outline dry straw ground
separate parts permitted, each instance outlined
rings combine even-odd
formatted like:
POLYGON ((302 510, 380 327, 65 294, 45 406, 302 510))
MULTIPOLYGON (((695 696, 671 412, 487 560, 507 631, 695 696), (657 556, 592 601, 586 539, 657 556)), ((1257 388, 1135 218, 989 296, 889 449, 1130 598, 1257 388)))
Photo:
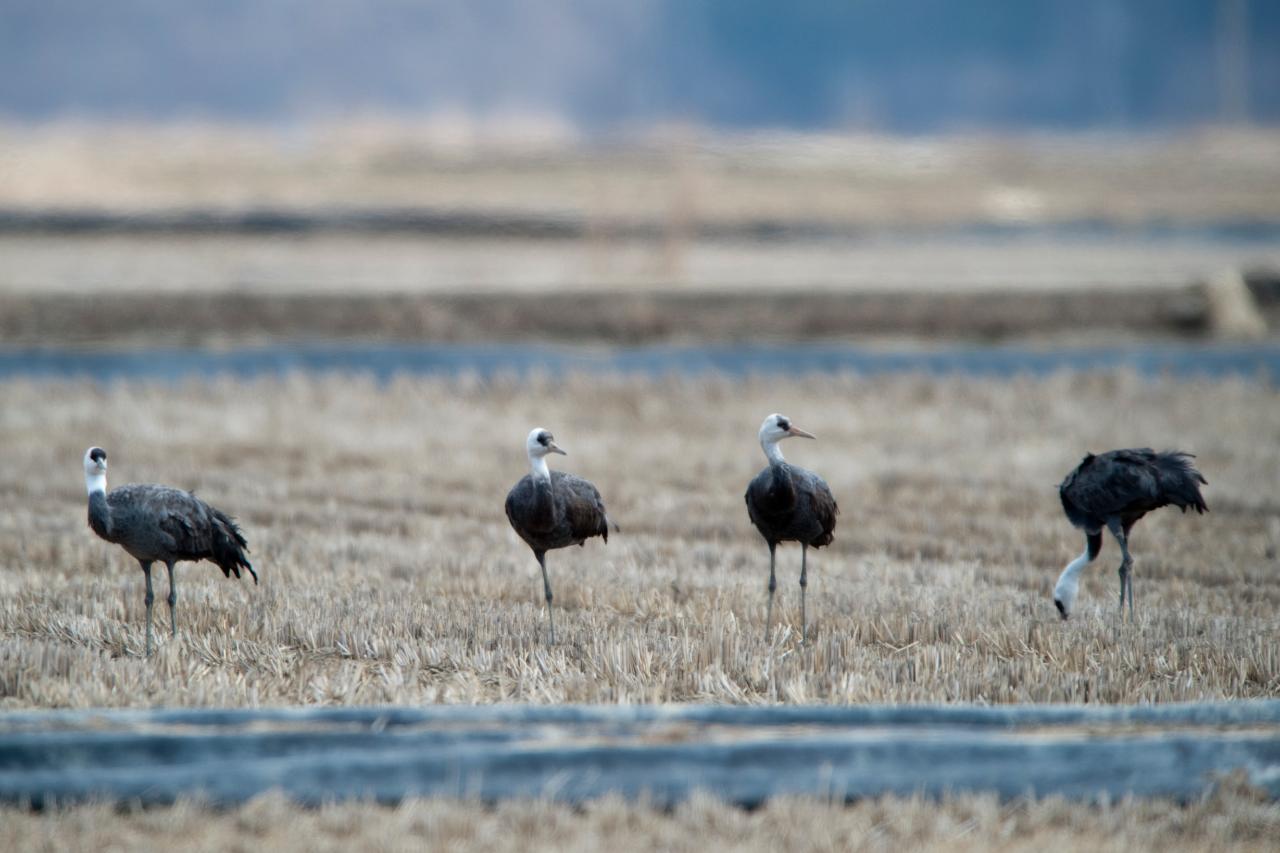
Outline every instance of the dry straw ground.
POLYGON ((1086 807, 1056 799, 1001 804, 994 797, 966 796, 939 803, 918 799, 869 800, 846 806, 807 800, 778 800, 750 813, 699 797, 667 813, 610 798, 578 809, 538 801, 501 804, 495 807, 436 800, 412 800, 392 809, 349 802, 305 811, 275 796, 263 797, 233 811, 211 812, 191 802, 149 811, 120 811, 110 807, 83 807, 51 815, 0 811, 0 848, 11 850, 298 850, 315 851, 440 849, 490 851, 556 850, 787 851, 865 850, 870 851, 1116 851, 1272 850, 1280 828, 1280 807, 1231 787, 1184 807, 1160 801, 1130 801, 1086 807))
POLYGON ((0 707, 326 703, 715 701, 720 702, 1140 702, 1280 695, 1280 400, 1271 387, 1244 381, 1147 381, 1123 374, 1002 381, 927 378, 661 379, 578 377, 508 381, 324 378, 156 385, 0 384, 0 503, 0 707), (180 635, 143 659, 142 574, 124 552, 95 538, 86 526, 80 457, 95 442, 111 451, 113 483, 156 480, 189 488, 240 516, 263 584, 227 581, 209 564, 179 567, 180 635), (1117 554, 1111 543, 1085 581, 1078 618, 1059 623, 1048 595, 1057 573, 1082 543, 1062 516, 1053 487, 1085 451, 1137 444, 1181 447, 1198 453, 1213 514, 1198 518, 1167 510, 1145 520, 1135 533, 1137 624, 1121 626, 1115 618, 1117 554), (764 461, 754 436, 763 415, 784 410, 821 440, 785 445, 791 459, 825 475, 843 507, 834 546, 813 555, 810 592, 811 648, 797 645, 799 550, 781 549, 778 629, 768 645, 762 640, 768 551, 746 520, 742 488, 764 461), (522 440, 531 425, 552 427, 571 455, 558 463, 598 484, 623 533, 550 556, 560 643, 548 647, 536 562, 507 526, 501 507, 506 490, 526 469, 522 440))
MULTIPOLYGON (((249 383, 0 385, 0 505, 0 707, 465 701, 1135 701, 1279 695, 1280 400, 1271 388, 1245 382, 1145 382, 1122 375, 1010 381, 826 378, 786 381, 591 379, 505 381, 298 379, 249 383), (95 539, 85 525, 79 457, 90 442, 111 449, 114 480, 159 480, 193 488, 239 515, 249 533, 264 585, 228 582, 209 564, 180 568, 181 635, 142 659, 142 575, 121 551, 95 539), (1136 534, 1139 623, 1123 626, 1114 619, 1114 548, 1087 579, 1078 620, 1061 625, 1047 596, 1056 573, 1080 543, 1061 516, 1052 486, 1084 450, 1140 443, 1198 451, 1214 513, 1201 519, 1164 512, 1147 520, 1136 534), (844 507, 835 547, 816 554, 811 595, 817 638, 808 654, 796 646, 796 549, 782 552, 781 629, 772 644, 762 642, 766 549, 746 522, 741 488, 763 461, 753 435, 763 414, 782 409, 822 438, 787 447, 793 460, 824 472, 844 507), (561 464, 596 481, 625 530, 611 541, 552 555, 562 643, 546 646, 535 561, 507 528, 500 506, 507 486, 523 473, 522 436, 533 423, 553 427, 571 455, 561 464)), ((190 803, 140 812, 91 805, 41 814, 0 810, 0 849, 464 849, 997 850, 1268 849, 1280 832, 1280 808, 1232 785, 1201 801, 1184 805, 1149 800, 1087 806, 1054 799, 1003 804, 981 795, 935 803, 897 797, 846 805, 781 800, 751 814, 701 797, 669 812, 610 799, 577 809, 536 801, 498 806, 416 799, 392 809, 355 802, 306 811, 271 795, 225 812, 190 803)))

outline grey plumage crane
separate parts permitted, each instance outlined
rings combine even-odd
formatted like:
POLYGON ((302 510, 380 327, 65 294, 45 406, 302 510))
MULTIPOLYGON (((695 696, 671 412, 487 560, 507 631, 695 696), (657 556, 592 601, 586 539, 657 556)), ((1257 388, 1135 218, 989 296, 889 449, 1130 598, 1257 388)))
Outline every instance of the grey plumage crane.
POLYGON ((599 536, 607 543, 610 525, 618 529, 608 516, 599 491, 587 480, 559 471, 550 471, 545 457, 552 454, 568 455, 556 443, 552 434, 545 429, 535 428, 527 435, 526 448, 531 472, 516 483, 506 497, 505 510, 511 525, 533 551, 542 571, 547 609, 550 642, 555 643, 552 603, 553 597, 544 556, 548 550, 584 544, 586 539, 599 536))
POLYGON ((800 578, 802 627, 801 638, 803 643, 807 630, 805 596, 807 585, 807 547, 819 548, 832 543, 838 507, 827 484, 816 473, 786 463, 778 446, 781 440, 792 437, 815 438, 815 436, 797 427, 784 415, 773 413, 764 420, 759 431, 759 441, 769 463, 748 485, 745 497, 749 517, 769 545, 770 571, 765 637, 769 635, 776 582, 775 567, 776 547, 782 541, 798 541, 802 549, 802 568, 800 578))
POLYGON ((1086 533, 1086 549, 1063 570, 1054 588, 1054 602, 1062 618, 1069 619, 1078 592, 1079 574, 1101 551, 1103 526, 1109 530, 1121 548, 1120 583, 1120 611, 1122 617, 1127 594, 1130 620, 1134 610, 1131 572, 1132 560, 1128 547, 1128 538, 1133 525, 1147 513, 1172 504, 1184 512, 1190 507, 1200 514, 1209 510, 1198 486, 1208 483, 1191 462, 1194 455, 1180 451, 1156 452, 1149 448, 1115 450, 1097 455, 1090 453, 1061 483, 1059 491, 1064 512, 1073 525, 1086 533))
POLYGON ((153 591, 151 569, 153 562, 163 562, 167 566, 172 636, 176 636, 176 595, 174 564, 180 561, 210 560, 219 566, 227 577, 241 578, 241 568, 248 570, 257 585, 258 577, 246 555, 247 543, 241 531, 232 518, 186 491, 154 484, 128 484, 106 492, 107 454, 101 447, 90 447, 83 456, 88 500, 88 522, 93 531, 104 540, 120 545, 141 564, 146 584, 146 654, 151 655, 153 647, 153 591))

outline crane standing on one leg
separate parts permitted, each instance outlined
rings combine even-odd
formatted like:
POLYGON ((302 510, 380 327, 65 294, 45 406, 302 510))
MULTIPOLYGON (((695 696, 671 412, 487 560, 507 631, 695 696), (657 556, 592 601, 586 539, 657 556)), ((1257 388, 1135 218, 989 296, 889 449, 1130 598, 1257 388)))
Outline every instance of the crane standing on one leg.
POLYGON ((551 454, 568 454, 556 444, 551 432, 536 427, 527 437, 526 449, 531 471, 510 490, 505 502, 505 510, 511 525, 533 551, 542 571, 547 609, 550 642, 555 643, 554 621, 552 614, 552 592, 545 561, 546 551, 574 545, 584 545, 586 539, 599 536, 607 543, 610 526, 617 527, 608 516, 600 493, 592 483, 579 477, 559 471, 550 471, 545 458, 551 454))

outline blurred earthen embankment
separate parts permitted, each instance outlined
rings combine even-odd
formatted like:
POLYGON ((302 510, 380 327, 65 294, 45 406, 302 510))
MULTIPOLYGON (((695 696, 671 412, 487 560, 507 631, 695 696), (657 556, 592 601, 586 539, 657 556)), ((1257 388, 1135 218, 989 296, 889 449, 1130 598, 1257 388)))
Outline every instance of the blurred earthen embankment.
POLYGON ((1268 130, 1219 130, 1176 135, 964 136, 925 139, 767 134, 728 137, 679 128, 605 139, 479 134, 460 128, 369 122, 284 131, 248 127, 56 125, 0 128, 0 336, 3 345, 229 344, 303 338, 416 341, 533 340, 620 342, 848 339, 1095 342, 1171 338, 1255 339, 1275 335, 1280 308, 1280 133, 1268 130))

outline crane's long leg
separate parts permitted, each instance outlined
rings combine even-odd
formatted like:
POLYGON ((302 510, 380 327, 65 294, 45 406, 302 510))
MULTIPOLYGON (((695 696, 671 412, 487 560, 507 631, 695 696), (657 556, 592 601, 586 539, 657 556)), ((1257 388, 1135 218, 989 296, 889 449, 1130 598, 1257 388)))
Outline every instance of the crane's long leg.
MULTIPOLYGON (((1134 595, 1134 587, 1132 573, 1130 573, 1127 578, 1128 598, 1130 617, 1131 622, 1134 618, 1134 605, 1133 601, 1134 595)), ((1125 546, 1124 550, 1127 556, 1127 544, 1132 524, 1124 526, 1125 542, 1125 546)))
POLYGON ((1128 593, 1129 613, 1131 622, 1134 618, 1134 601, 1133 603, 1134 593, 1133 591, 1134 587, 1132 575, 1131 573, 1127 580, 1128 593))
POLYGON ((765 642, 768 643, 772 619, 772 614, 774 595, 776 587, 776 576, 775 572, 776 554, 776 543, 769 541, 770 559, 770 576, 768 584, 768 599, 765 632, 765 642))
POLYGON ((177 599, 175 581, 174 566, 173 562, 166 562, 169 585, 168 603, 171 619, 171 636, 176 638, 177 634, 176 623, 176 601, 177 599))
POLYGON ((807 582, 807 544, 802 542, 802 570, 800 578, 801 600, 802 629, 801 638, 801 645, 805 643, 807 632, 806 598, 807 582))
POLYGON ((544 582, 545 601, 546 601, 549 630, 549 640, 551 644, 555 643, 554 623, 552 609, 553 594, 550 586, 548 573, 545 561, 545 552, 536 551, 535 555, 540 565, 544 582))
POLYGON ((152 654, 154 642, 153 635, 153 611, 154 593, 151 572, 151 561, 140 561, 145 578, 146 591, 144 600, 146 609, 146 639, 145 652, 148 657, 152 654))
POLYGON ((1108 528, 1119 544, 1122 552, 1122 562, 1119 568, 1120 583, 1121 583, 1119 603, 1121 616, 1123 619, 1125 602, 1127 593, 1130 607, 1130 621, 1134 618, 1132 598, 1132 581, 1130 576, 1132 561, 1127 545, 1127 534, 1119 519, 1108 519, 1108 528))

